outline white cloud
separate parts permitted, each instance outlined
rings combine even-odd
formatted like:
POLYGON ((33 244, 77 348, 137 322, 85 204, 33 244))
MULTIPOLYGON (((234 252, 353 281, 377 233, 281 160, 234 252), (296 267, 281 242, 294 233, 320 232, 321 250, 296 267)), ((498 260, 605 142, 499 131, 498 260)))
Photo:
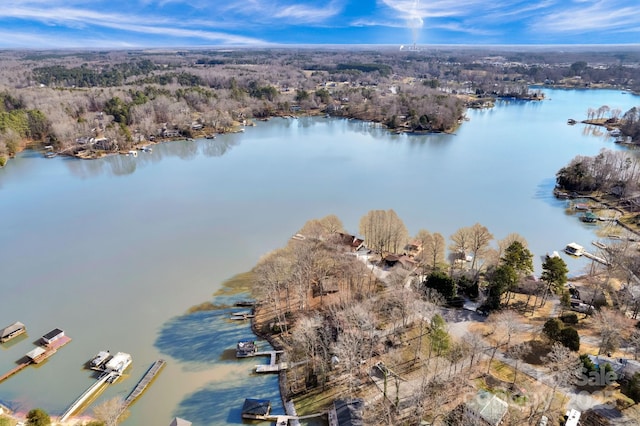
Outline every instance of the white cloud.
POLYGON ((585 1, 578 4, 549 14, 531 25, 532 30, 556 33, 580 33, 604 31, 627 32, 640 31, 640 14, 636 6, 629 6, 629 2, 619 1, 585 1))
POLYGON ((300 5, 302 4, 286 6, 276 11, 273 16, 277 18, 285 18, 287 19, 292 18, 296 20, 295 24, 305 23, 323 22, 330 18, 335 16, 340 13, 340 9, 333 1, 324 7, 320 8, 312 6, 300 5))

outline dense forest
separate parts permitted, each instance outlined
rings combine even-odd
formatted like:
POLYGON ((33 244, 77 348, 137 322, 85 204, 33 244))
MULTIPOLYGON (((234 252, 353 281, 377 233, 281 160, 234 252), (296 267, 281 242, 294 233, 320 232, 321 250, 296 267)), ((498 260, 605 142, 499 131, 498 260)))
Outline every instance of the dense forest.
MULTIPOLYGON (((325 114, 377 122, 393 131, 412 132, 444 132, 454 130, 462 120, 466 107, 490 107, 497 96, 537 100, 542 98, 538 91, 529 89, 531 85, 555 85, 574 87, 615 87, 632 91, 640 90, 640 52, 632 50, 617 52, 550 51, 534 50, 520 52, 457 48, 404 51, 389 48, 351 49, 292 49, 227 49, 160 51, 72 51, 35 52, 3 51, 0 63, 0 164, 28 145, 38 148, 48 147, 50 153, 94 157, 110 152, 124 151, 161 137, 196 137, 236 130, 248 120, 300 114, 325 114)), ((627 133, 637 139, 637 131, 627 133)))

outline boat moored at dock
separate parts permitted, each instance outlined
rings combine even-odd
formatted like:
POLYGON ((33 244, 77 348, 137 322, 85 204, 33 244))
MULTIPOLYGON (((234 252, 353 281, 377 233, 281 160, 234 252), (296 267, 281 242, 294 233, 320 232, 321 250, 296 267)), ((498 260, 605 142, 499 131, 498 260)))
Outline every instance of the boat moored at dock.
POLYGON ((105 364, 104 371, 118 373, 116 374, 121 375, 132 362, 132 358, 130 354, 122 352, 118 352, 105 364))
POLYGON ((257 351, 258 347, 256 342, 252 340, 244 340, 237 343, 236 353, 236 357, 239 358, 250 357, 254 355, 257 351))
POLYGON ((577 244, 577 243, 573 242, 568 244, 567 244, 564 250, 567 254, 578 257, 583 255, 585 251, 583 246, 577 244))
POLYGON ((110 352, 107 350, 105 351, 101 351, 95 356, 91 359, 89 363, 89 367, 92 369, 101 369, 101 368, 107 361, 110 357, 111 356, 110 352))

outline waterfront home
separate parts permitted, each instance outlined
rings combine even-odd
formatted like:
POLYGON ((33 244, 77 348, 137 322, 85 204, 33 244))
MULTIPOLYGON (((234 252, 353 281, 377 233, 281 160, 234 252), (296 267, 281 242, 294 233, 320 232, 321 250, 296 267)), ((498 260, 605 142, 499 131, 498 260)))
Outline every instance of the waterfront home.
POLYGON ((0 331, 0 343, 4 343, 26 332, 26 327, 23 323, 19 322, 14 322, 16 323, 11 324, 0 331))
POLYGON ((405 251, 406 251, 408 255, 413 256, 417 255, 422 249, 422 244, 419 240, 415 240, 410 242, 405 246, 405 251))
POLYGON ((345 400, 341 399, 335 400, 332 407, 328 411, 329 426, 361 426, 365 423, 363 421, 364 403, 363 399, 357 398, 355 399, 349 399, 345 400))
POLYGON ((267 419, 270 413, 271 406, 269 400, 251 399, 245 399, 245 401, 242 410, 242 418, 248 419, 265 420, 267 419))
POLYGON ((364 240, 353 235, 339 232, 336 233, 338 238, 338 242, 346 247, 353 252, 358 251, 364 244, 364 240))
POLYGON ((64 337, 65 335, 63 330, 57 328, 42 336, 41 341, 46 345, 50 345, 56 341, 64 337))
POLYGON ((398 265, 402 266, 403 268, 408 270, 412 269, 416 266, 416 262, 408 256, 403 255, 387 254, 381 261, 381 265, 383 269, 387 270, 393 268, 398 265))
POLYGON ((191 426, 192 424, 192 422, 191 422, 177 417, 173 419, 169 426, 191 426))

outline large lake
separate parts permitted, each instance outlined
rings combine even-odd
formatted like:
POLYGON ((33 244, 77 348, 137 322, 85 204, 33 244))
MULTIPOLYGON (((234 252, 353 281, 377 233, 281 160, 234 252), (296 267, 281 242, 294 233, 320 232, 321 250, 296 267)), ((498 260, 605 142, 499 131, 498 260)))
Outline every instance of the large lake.
MULTIPOLYGON (((594 155, 603 147, 618 149, 609 138, 582 124, 567 126, 567 118, 584 119, 588 109, 605 105, 625 111, 640 104, 640 98, 617 91, 578 91, 547 90, 544 102, 501 102, 492 110, 472 110, 455 135, 394 135, 363 122, 327 118, 275 119, 247 128, 245 133, 220 136, 216 139, 154 145, 152 153, 140 153, 137 157, 113 156, 98 160, 46 159, 36 153, 23 153, 0 172, 0 328, 17 320, 27 324, 28 337, 0 346, 0 373, 11 369, 41 335, 59 326, 74 340, 37 369, 32 366, 0 384, 0 400, 16 409, 43 408, 58 415, 94 380, 82 365, 101 349, 131 353, 134 361, 128 377, 109 387, 97 400, 126 395, 154 360, 163 357, 169 363, 151 387, 132 407, 127 425, 168 425, 174 415, 201 425, 239 424, 244 397, 270 398, 280 413, 276 377, 251 375, 255 359, 238 362, 230 356, 237 340, 250 335, 249 325, 227 320, 223 311, 184 315, 189 307, 207 300, 228 278, 251 268, 263 253, 279 247, 309 219, 336 213, 350 232, 357 233, 360 218, 370 209, 394 209, 414 235, 421 227, 448 237, 459 228, 481 222, 499 239, 514 231, 524 236, 536 258, 536 273, 540 273, 539 255, 561 249, 572 240, 587 247, 594 238, 594 228, 565 213, 565 202, 553 198, 554 174, 577 154, 594 155)), ((586 265, 582 261, 566 259, 572 274, 581 273, 586 265)))

